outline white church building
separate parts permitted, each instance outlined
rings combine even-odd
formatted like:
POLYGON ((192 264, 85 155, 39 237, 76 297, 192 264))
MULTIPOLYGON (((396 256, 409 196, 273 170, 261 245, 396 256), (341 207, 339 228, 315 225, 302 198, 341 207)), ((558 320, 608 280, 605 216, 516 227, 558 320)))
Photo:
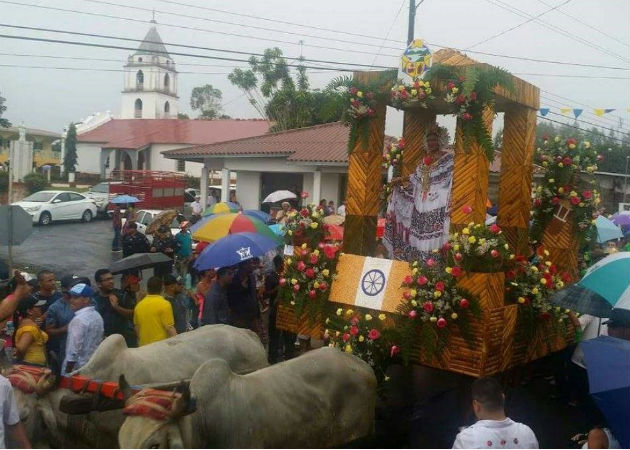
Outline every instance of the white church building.
POLYGON ((100 174, 101 178, 107 178, 112 169, 174 171, 185 172, 197 177, 201 175, 203 163, 176 161, 163 157, 163 151, 261 135, 269 130, 268 120, 252 119, 198 120, 178 119, 178 75, 175 62, 168 52, 158 32, 156 24, 153 20, 152 25, 135 53, 129 56, 124 67, 124 76, 121 97, 121 112, 118 118, 109 113, 94 115, 77 125, 77 172, 100 174))

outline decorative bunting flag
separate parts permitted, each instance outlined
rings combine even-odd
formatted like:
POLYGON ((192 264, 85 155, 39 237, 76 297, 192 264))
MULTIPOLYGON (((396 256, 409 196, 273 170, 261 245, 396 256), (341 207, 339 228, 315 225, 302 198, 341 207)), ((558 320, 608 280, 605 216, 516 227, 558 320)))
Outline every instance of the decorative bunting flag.
POLYGON ((605 108, 604 113, 609 113, 614 111, 616 109, 606 109, 605 108))
POLYGON ((601 108, 595 108, 594 111, 595 115, 599 117, 602 117, 604 114, 605 110, 601 108))
POLYGON ((566 108, 567 107, 563 108, 560 108, 560 112, 563 114, 568 114, 570 112, 571 108, 566 108))
POLYGON ((540 112, 543 117, 547 115, 549 113, 550 109, 551 108, 540 108, 540 112))
POLYGON ((580 116, 583 111, 583 109, 573 109, 574 116, 576 119, 580 116))

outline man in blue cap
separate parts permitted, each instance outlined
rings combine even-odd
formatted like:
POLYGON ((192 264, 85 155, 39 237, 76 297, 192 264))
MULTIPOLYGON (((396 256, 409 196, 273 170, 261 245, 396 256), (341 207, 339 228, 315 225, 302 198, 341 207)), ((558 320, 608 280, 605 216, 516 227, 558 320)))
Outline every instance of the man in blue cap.
POLYGON ((94 352, 103 339, 104 330, 103 319, 94 307, 91 299, 94 294, 93 289, 88 285, 84 283, 79 283, 72 287, 69 291, 71 306, 75 313, 74 317, 70 322, 68 326, 65 357, 63 364, 61 373, 66 374, 78 369, 87 363, 94 352))

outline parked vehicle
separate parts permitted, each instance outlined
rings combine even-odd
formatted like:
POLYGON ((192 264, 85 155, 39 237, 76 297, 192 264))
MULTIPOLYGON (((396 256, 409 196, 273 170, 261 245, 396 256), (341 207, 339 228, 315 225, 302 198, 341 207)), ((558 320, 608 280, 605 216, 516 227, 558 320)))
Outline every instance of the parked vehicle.
MULTIPOLYGON (((158 214, 162 212, 161 210, 137 210, 136 215, 137 231, 143 234, 146 234, 146 230, 148 226, 158 214)), ((171 233, 175 236, 180 230, 180 223, 187 219, 182 215, 180 215, 172 221, 170 225, 171 233)), ((152 235, 147 235, 149 242, 152 243, 153 237, 152 235)), ((196 246, 196 242, 193 242, 193 250, 196 246)), ((122 219, 123 227, 126 219, 122 219)))
POLYGON ((81 194, 76 192, 66 191, 47 190, 37 192, 12 205, 20 206, 33 217, 33 222, 42 225, 48 225, 54 221, 61 220, 81 220, 84 222, 90 222, 97 214, 97 207, 94 201, 81 194))
MULTIPOLYGON (((186 180, 184 175, 176 172, 141 170, 114 170, 111 174, 109 189, 110 198, 124 194, 136 197, 141 201, 134 206, 139 209, 175 209, 181 211, 184 206, 184 190, 186 186, 186 180)), ((109 204, 108 210, 113 210, 113 205, 109 204)))
POLYGON ((103 215, 107 214, 108 206, 111 199, 115 196, 110 193, 110 184, 120 184, 120 182, 112 181, 103 181, 89 188, 85 195, 94 201, 98 209, 98 213, 103 215))

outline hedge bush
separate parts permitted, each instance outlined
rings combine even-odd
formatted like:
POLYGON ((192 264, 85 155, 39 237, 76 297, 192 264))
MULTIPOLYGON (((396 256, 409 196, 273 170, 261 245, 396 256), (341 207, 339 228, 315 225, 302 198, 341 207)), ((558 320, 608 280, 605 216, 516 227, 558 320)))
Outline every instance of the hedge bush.
POLYGON ((42 174, 33 172, 26 175, 23 180, 30 194, 38 191, 43 190, 49 186, 48 181, 46 176, 42 174))

